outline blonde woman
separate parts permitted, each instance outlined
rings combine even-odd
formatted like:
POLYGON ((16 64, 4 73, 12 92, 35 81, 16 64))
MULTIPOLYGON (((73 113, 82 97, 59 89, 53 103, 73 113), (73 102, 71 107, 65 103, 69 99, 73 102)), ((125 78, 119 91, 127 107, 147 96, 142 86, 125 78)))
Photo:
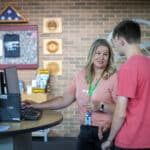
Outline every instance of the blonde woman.
POLYGON ((102 39, 97 39, 92 45, 89 52, 86 66, 76 75, 66 91, 65 91, 63 96, 57 97, 50 101, 39 104, 30 102, 26 102, 27 107, 31 107, 43 109, 48 108, 53 110, 58 109, 64 108, 76 101, 79 107, 80 121, 80 132, 78 137, 77 148, 79 150, 100 150, 100 144, 107 139, 109 132, 110 125, 112 120, 112 114, 114 110, 116 97, 117 80, 117 76, 113 67, 113 55, 112 50, 106 40, 102 39))

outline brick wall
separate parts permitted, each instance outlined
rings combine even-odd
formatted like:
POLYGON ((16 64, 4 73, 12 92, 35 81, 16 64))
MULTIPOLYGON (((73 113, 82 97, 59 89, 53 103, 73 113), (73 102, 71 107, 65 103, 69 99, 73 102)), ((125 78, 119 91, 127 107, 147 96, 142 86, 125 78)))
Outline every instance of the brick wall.
MULTIPOLYGON (((108 34, 112 29, 114 25, 123 19, 128 18, 140 18, 150 20, 150 0, 0 0, 0 10, 7 4, 11 4, 15 6, 20 9, 27 18, 29 24, 37 24, 39 27, 39 67, 42 68, 42 60, 55 60, 59 59, 63 61, 63 76, 58 76, 52 77, 52 93, 55 95, 60 95, 63 93, 64 89, 69 83, 74 75, 79 70, 85 65, 87 53, 89 48, 91 44, 97 37, 106 38, 108 34), (58 56, 43 56, 42 38, 61 38, 63 41, 63 54, 58 56), (42 25, 43 17, 61 17, 63 21, 63 34, 52 34, 46 35, 42 34, 42 25)), ((62 111, 64 115, 64 120, 62 124, 58 126, 51 129, 51 135, 68 136, 77 136, 79 130, 78 111, 76 104, 74 104, 67 108, 62 111)), ((26 82, 30 81, 35 75, 35 70, 25 70, 23 71, 19 71, 19 77, 26 82)), ((142 25, 142 41, 150 41, 150 29, 146 26, 142 25)))

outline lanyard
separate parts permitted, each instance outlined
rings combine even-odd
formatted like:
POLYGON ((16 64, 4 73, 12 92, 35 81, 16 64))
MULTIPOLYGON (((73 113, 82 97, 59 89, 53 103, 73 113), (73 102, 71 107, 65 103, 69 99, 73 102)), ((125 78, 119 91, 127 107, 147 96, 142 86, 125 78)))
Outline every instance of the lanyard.
POLYGON ((101 75, 99 78, 96 82, 96 83, 92 85, 93 77, 91 74, 90 79, 88 92, 88 96, 91 98, 93 94, 96 89, 101 78, 101 75))

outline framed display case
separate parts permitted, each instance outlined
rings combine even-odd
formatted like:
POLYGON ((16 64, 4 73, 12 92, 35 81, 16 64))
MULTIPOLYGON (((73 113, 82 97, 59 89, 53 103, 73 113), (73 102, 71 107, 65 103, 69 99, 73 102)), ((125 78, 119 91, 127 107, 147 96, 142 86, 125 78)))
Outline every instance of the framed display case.
POLYGON ((14 65, 19 69, 36 69, 38 66, 38 26, 36 25, 0 25, 0 69, 4 68, 5 67, 14 65))

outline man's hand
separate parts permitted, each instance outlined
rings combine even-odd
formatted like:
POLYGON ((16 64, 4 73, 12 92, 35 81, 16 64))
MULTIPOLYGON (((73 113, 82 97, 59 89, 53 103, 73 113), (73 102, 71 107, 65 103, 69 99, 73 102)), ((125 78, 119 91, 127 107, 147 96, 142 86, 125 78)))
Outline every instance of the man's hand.
POLYGON ((112 144, 111 141, 106 141, 103 143, 102 144, 101 146, 102 150, 110 150, 112 144))
POLYGON ((100 125, 98 131, 98 137, 100 141, 103 137, 102 128, 100 125))

